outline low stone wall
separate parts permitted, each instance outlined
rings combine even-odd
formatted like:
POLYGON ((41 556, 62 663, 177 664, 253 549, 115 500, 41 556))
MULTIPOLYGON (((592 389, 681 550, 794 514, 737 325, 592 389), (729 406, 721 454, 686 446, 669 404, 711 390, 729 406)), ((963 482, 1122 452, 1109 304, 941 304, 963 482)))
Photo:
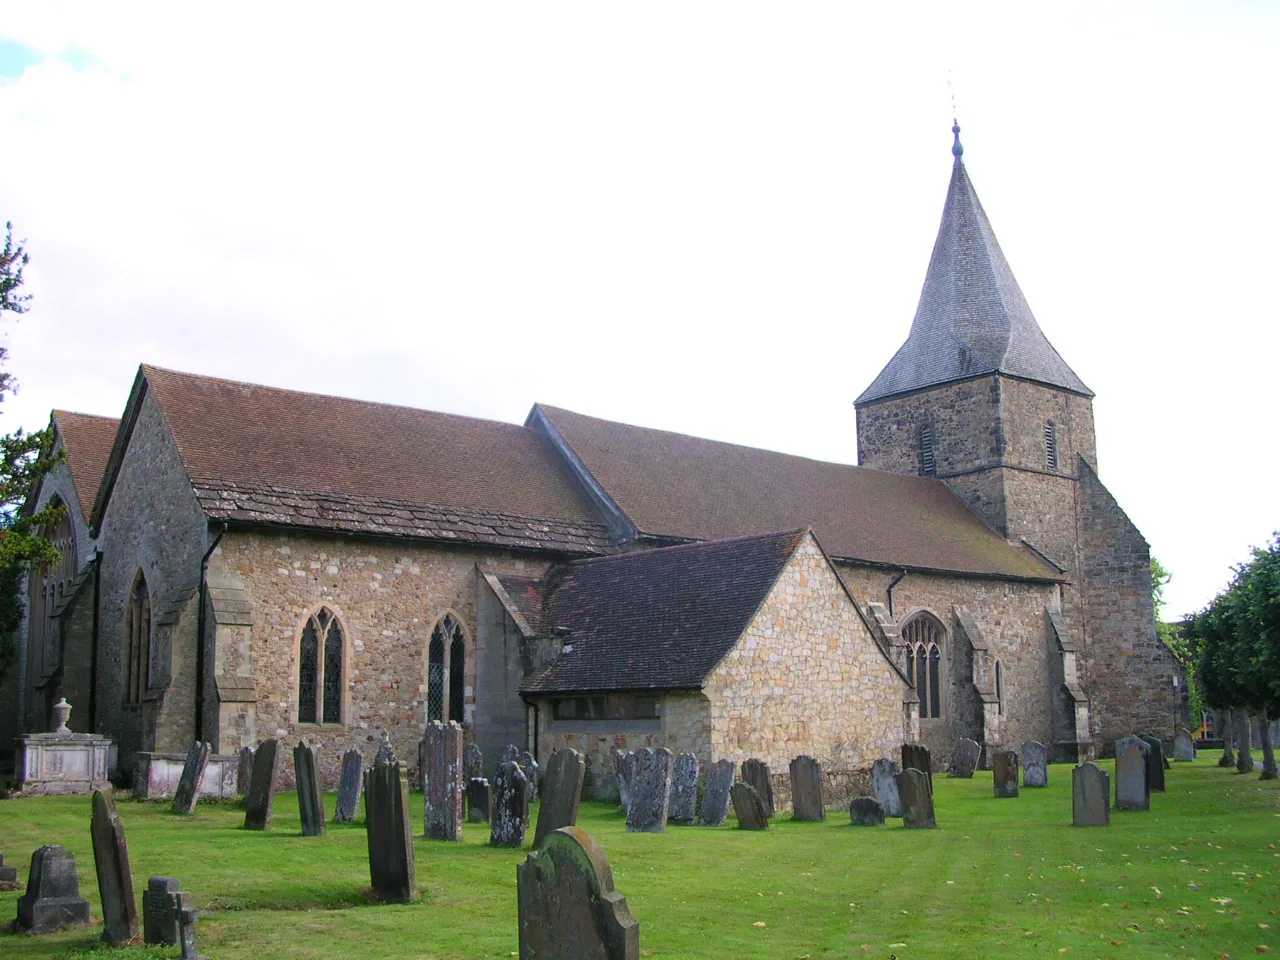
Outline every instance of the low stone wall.
MULTIPOLYGON (((186 761, 186 755, 139 752, 134 769, 134 800, 160 800, 173 798, 186 761)), ((238 756, 210 755, 200 785, 199 796, 213 799, 233 799, 238 796, 238 756)))

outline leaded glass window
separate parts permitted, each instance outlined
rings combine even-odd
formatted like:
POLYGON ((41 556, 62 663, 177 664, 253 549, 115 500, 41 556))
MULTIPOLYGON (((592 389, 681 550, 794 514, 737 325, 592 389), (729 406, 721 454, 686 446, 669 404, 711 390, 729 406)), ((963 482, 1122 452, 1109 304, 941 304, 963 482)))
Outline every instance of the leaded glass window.
POLYGON ((427 688, 427 718, 430 722, 443 720, 444 686, 444 642, 438 625, 431 639, 429 647, 427 688))
POLYGON ((453 614, 447 614, 438 621, 433 629, 428 649, 427 668, 427 720, 464 722, 465 710, 466 642, 461 624, 453 614))
POLYGON ((303 629, 300 648, 299 683, 299 723, 315 723, 317 719, 317 703, 318 639, 315 618, 311 618, 303 629))
POLYGON ((941 656, 939 647, 935 644, 931 646, 929 656, 929 691, 930 717, 937 718, 941 716, 940 704, 940 666, 941 656))
POLYGON ((934 618, 926 614, 919 614, 905 623, 899 633, 907 645, 907 675, 920 700, 920 718, 925 719, 936 719, 941 717, 942 657, 941 653, 942 629, 934 618))
POLYGON ((341 723, 341 700, 343 676, 342 664, 343 660, 343 639, 340 625, 336 619, 331 618, 326 628, 325 639, 323 719, 325 723, 341 723))
POLYGON ((449 720, 460 723, 464 722, 464 674, 466 659, 464 642, 461 636, 456 635, 450 646, 449 687, 449 720))
POLYGON ((309 618, 302 631, 299 650, 298 701, 298 723, 342 723, 342 699, 345 676, 345 643, 341 625, 333 612, 326 608, 322 608, 309 618))

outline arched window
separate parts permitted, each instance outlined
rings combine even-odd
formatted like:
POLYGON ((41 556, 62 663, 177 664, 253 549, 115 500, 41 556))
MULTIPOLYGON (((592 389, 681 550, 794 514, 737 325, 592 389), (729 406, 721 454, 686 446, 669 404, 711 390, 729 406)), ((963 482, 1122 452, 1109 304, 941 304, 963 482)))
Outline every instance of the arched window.
POLYGON ((998 714, 1004 714, 1004 682, 1003 671, 1001 662, 998 659, 995 663, 995 687, 998 704, 998 714))
POLYGON ((454 615, 448 613, 438 621, 433 629, 428 650, 427 679, 427 721, 449 720, 463 723, 465 716, 465 686, 466 646, 463 628, 454 615))
POLYGON ((919 698, 921 719, 936 719, 941 717, 942 685, 942 628, 932 616, 922 613, 913 617, 903 625, 900 634, 908 646, 907 671, 919 698))
POLYGON ((126 613, 127 667, 126 700, 130 703, 137 703, 146 695, 150 680, 151 648, 151 634, 152 620, 148 586, 144 575, 140 570, 136 576, 131 592, 126 613))
POLYGON ((443 620, 433 631, 429 646, 427 688, 427 720, 432 721, 442 721, 444 716, 444 689, 445 647, 442 630, 443 620))
POLYGON ((464 674, 466 661, 465 644, 459 631, 455 636, 450 645, 449 719, 460 724, 464 721, 464 705, 465 701, 464 686, 464 674))
POLYGON ((298 723, 342 723, 342 696, 344 685, 345 642, 340 622, 329 608, 322 607, 311 616, 303 628, 299 644, 298 723))

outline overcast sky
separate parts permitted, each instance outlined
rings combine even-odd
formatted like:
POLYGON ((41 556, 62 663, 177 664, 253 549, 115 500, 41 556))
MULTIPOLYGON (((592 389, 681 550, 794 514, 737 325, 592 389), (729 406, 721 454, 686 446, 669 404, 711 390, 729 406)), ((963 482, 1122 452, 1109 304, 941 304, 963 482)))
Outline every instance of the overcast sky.
POLYGON ((949 180, 953 88, 971 175, 1014 271, 1047 337, 1094 392, 1100 474, 1172 573, 1169 616, 1196 610, 1228 582, 1231 566, 1280 526, 1276 411, 1280 3, 971 4, 731 3, 546 3, 86 5, 2 1, 0 5, 0 213, 27 242, 32 313, 4 330, 21 393, 5 401, 0 429, 43 426, 52 406, 119 416, 140 361, 199 373, 520 422, 536 400, 610 418, 844 462, 857 462, 853 402, 907 336, 949 180))

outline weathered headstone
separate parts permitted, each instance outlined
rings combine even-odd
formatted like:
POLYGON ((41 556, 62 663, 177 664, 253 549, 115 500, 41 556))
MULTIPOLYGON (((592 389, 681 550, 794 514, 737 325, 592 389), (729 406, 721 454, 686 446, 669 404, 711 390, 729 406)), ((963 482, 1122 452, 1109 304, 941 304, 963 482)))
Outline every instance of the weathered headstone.
POLYGON ((334 818, 334 822, 350 822, 354 820, 358 812, 363 785, 364 761, 363 755, 360 750, 352 749, 345 752, 343 757, 338 795, 334 818))
POLYGON ((552 755, 543 774, 541 788, 542 796, 534 839, 534 847, 538 848, 550 833, 562 827, 576 826, 586 766, 584 755, 570 748, 562 748, 552 755))
POLYGON ((882 804, 873 797, 866 796, 854 797, 850 804, 850 816, 851 824, 855 826, 871 826, 882 825, 885 819, 885 815, 882 804))
POLYGON ((384 730, 382 733, 377 751, 375 755, 375 764, 389 764, 397 762, 397 757, 393 746, 390 741, 388 733, 384 730))
POLYGON ((244 828, 252 830, 264 830, 270 827, 272 817, 276 779, 278 744, 276 740, 270 739, 260 744, 255 753, 250 788, 245 800, 245 812, 244 828))
POLYGON ((631 800, 631 787, 634 777, 636 762, 636 755, 634 751, 626 750, 619 750, 614 753, 615 776, 617 780, 620 804, 625 811, 629 808, 631 800))
POLYGON ((693 753, 681 753, 676 756, 673 764, 668 811, 668 822, 685 825, 693 824, 696 818, 697 798, 699 779, 699 762, 693 753))
POLYGON ((742 764, 742 779, 754 787, 763 804, 767 817, 772 818, 775 812, 771 773, 767 764, 756 758, 749 758, 742 764))
POLYGON ((561 828, 549 834, 517 869, 519 930, 519 955, 522 960, 561 958, 570 960, 639 960, 639 925, 627 907, 625 898, 614 890, 611 870, 602 850, 587 833, 575 826, 561 828))
POLYGON ((516 744, 507 744, 502 749, 499 756, 499 766, 508 762, 519 762, 521 754, 521 750, 516 744))
POLYGON ((0 853, 0 891, 8 891, 18 889, 20 885, 18 878, 18 871, 16 866, 6 866, 4 862, 4 855, 0 853))
POLYGON ((465 780, 484 778, 483 752, 477 743, 473 742, 466 746, 463 752, 463 776, 465 780))
POLYGON ((527 779, 516 761, 505 761, 500 766, 491 787, 490 845, 505 847, 518 847, 523 844, 529 816, 529 800, 527 779))
POLYGON ((821 763, 806 755, 802 755, 791 760, 789 767, 793 809, 793 819, 801 821, 825 821, 824 784, 821 763))
POLYGON ((994 796, 998 798, 1015 798, 1019 796, 1018 773, 1019 760, 1016 751, 1000 751, 993 756, 992 761, 994 796))
POLYGON ((916 829, 937 827, 934 809, 932 788, 927 774, 915 767, 908 767, 896 776, 896 780, 902 804, 904 827, 916 829))
POLYGON ((734 781, 736 763, 727 759, 721 759, 712 764, 708 771, 701 811, 700 823, 704 826, 718 826, 724 823, 727 817, 731 789, 734 781))
POLYGON ((192 906, 190 893, 181 892, 173 895, 175 902, 175 909, 178 916, 181 951, 181 960, 208 960, 198 954, 195 929, 199 914, 192 906))
POLYGON ((1137 737, 1125 737, 1116 742, 1115 786, 1115 808, 1123 810, 1148 810, 1150 805, 1148 754, 1151 748, 1137 737))
POLYGON ((200 787, 211 750, 209 743, 194 742, 189 750, 172 803, 172 813, 180 815, 189 815, 193 813, 200 795, 200 787))
POLYGON ((430 839, 457 841, 462 839, 463 808, 462 753, 463 734, 460 725, 452 721, 445 723, 435 721, 427 724, 419 745, 419 759, 424 795, 424 836, 430 839))
POLYGON ((490 810, 491 794, 489 781, 485 778, 470 778, 467 783, 467 799, 468 821, 474 823, 487 823, 490 819, 490 810))
POLYGON ((903 817, 902 805, 898 787, 897 777, 901 772, 897 762, 889 758, 879 758, 873 764, 871 770, 871 781, 873 793, 881 805, 886 817, 903 817))
POLYGON ((371 885, 376 896, 387 902, 409 903, 417 899, 417 894, 408 780, 404 766, 396 761, 376 764, 364 774, 365 809, 371 885))
POLYGON ((736 818, 740 829, 757 831, 769 829, 769 818, 762 799, 753 785, 743 779, 733 784, 730 794, 736 818))
POLYGON ((914 743, 902 745, 901 751, 903 771, 910 768, 918 769, 925 773, 929 783, 930 791, 932 791, 932 768, 930 751, 922 744, 914 743))
POLYGON ((1031 740, 1023 743, 1020 757, 1023 768, 1023 786, 1031 788, 1048 787, 1048 779, 1047 766, 1048 762, 1047 751, 1044 745, 1037 741, 1031 740))
POLYGON ((121 945, 137 937, 139 931, 136 904, 129 860, 123 825, 111 795, 95 790, 92 802, 91 834, 104 924, 103 940, 112 945, 121 945))
POLYGON ((954 749, 951 762, 947 770, 947 776, 953 778, 972 778, 981 757, 981 747, 976 741, 966 738, 961 738, 954 749))
POLYGON ((248 794, 251 784, 254 759, 254 749, 246 746, 241 749, 238 754, 237 775, 237 791, 242 797, 248 794))
POLYGON ((529 783, 530 797, 531 802, 537 799, 539 795, 539 784, 540 766, 530 751, 524 750, 518 761, 529 783))
POLYGON ((664 832, 667 820, 673 759, 671 752, 665 748, 645 748, 637 753, 636 770, 632 785, 631 803, 627 811, 626 828, 627 832, 664 832))
POLYGON ((1109 812, 1110 804, 1110 784, 1108 774, 1091 761, 1079 765, 1072 770, 1073 823, 1077 826, 1108 826, 1110 822, 1109 812))
POLYGON ((33 852, 27 882, 27 890, 17 901, 16 931, 37 934, 48 933, 70 926, 90 923, 90 907, 88 901, 80 897, 74 855, 63 847, 55 845, 45 845, 33 852))
POLYGON ((143 919, 144 943, 151 945, 177 946, 181 939, 177 904, 181 901, 174 896, 180 893, 180 883, 175 877, 151 876, 143 896, 143 919))
POLYGON ((1196 749, 1194 740, 1190 732, 1186 728, 1181 728, 1176 732, 1173 753, 1173 760, 1180 762, 1193 762, 1196 758, 1196 749))
POLYGON ((293 750, 296 788, 301 821, 301 831, 303 836, 318 836, 326 834, 326 827, 324 805, 313 751, 303 740, 293 750))
POLYGON ((1138 738, 1148 745, 1150 749, 1146 755, 1148 770, 1148 783, 1150 791, 1165 793, 1165 772, 1166 768, 1162 741, 1159 737, 1148 734, 1139 734, 1138 738))

